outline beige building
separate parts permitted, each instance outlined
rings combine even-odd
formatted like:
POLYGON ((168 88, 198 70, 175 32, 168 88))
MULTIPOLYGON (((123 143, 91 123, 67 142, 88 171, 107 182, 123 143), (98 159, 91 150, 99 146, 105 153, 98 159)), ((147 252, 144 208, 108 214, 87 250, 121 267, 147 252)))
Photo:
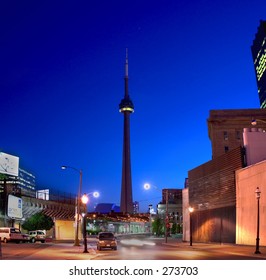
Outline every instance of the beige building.
POLYGON ((255 191, 258 186, 261 192, 260 202, 260 244, 266 246, 266 133, 261 129, 253 128, 251 129, 244 129, 243 137, 246 154, 247 167, 240 170, 236 171, 236 243, 241 244, 254 245, 255 240, 257 233, 257 200, 255 196, 255 191))
POLYGON ((236 171, 236 239, 236 244, 254 245, 256 240, 257 232, 257 199, 255 195, 255 191, 258 186, 261 192, 259 206, 260 204, 260 245, 266 246, 266 160, 265 160, 253 165, 252 165, 240 170, 236 171))

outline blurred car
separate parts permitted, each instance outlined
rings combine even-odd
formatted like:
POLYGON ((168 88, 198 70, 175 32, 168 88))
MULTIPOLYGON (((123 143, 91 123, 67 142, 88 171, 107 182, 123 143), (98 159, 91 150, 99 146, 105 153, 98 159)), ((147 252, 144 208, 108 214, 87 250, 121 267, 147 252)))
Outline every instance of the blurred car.
POLYGON ((0 235, 1 241, 5 242, 3 243, 12 242, 17 242, 15 243, 25 242, 24 234, 21 233, 20 229, 12 227, 1 227, 0 230, 0 235))
POLYGON ((33 231, 29 231, 28 235, 29 235, 30 242, 34 243, 38 241, 42 242, 40 243, 45 243, 46 235, 45 231, 41 230, 35 230, 33 231))
POLYGON ((24 234, 23 232, 22 237, 23 235, 23 240, 22 241, 23 243, 30 242, 30 236, 28 234, 24 234))
POLYGON ((98 234, 97 241, 97 250, 102 250, 104 248, 109 248, 115 250, 117 250, 117 242, 116 238, 112 232, 101 232, 98 234))

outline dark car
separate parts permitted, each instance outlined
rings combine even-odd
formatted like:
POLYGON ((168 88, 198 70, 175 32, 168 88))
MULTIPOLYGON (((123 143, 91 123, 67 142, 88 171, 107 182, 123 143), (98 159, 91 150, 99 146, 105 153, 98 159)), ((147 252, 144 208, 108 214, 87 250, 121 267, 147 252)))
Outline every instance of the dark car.
POLYGON ((100 232, 98 235, 97 240, 97 249, 100 250, 104 248, 109 248, 115 250, 117 250, 117 242, 116 238, 112 232, 100 232))

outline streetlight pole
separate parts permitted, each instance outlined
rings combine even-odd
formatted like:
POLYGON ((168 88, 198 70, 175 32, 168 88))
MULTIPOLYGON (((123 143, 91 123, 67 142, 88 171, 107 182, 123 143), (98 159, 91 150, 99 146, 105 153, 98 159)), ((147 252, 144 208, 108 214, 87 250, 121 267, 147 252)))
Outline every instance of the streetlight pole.
MULTIPOLYGON (((169 194, 169 193, 168 189, 162 189, 163 192, 165 192, 165 201, 166 205, 165 218, 164 223, 165 221, 165 243, 167 243, 168 231, 169 222, 168 211, 169 194)), ((144 185, 144 189, 147 190, 148 190, 152 187, 151 186, 149 183, 145 183, 144 185)), ((152 186, 157 190, 159 189, 155 186, 152 186)))
POLYGON ((79 239, 79 225, 80 207, 81 194, 82 186, 82 170, 77 170, 79 169, 69 166, 63 166, 60 168, 65 169, 69 168, 74 170, 78 172, 79 174, 79 185, 78 189, 77 206, 77 212, 75 216, 75 217, 76 223, 75 221, 76 226, 75 231, 75 235, 74 246, 80 246, 79 239))
POLYGON ((83 235, 84 245, 84 249, 83 253, 89 253, 87 249, 87 235, 86 224, 88 213, 87 208, 87 204, 89 200, 89 195, 92 194, 93 196, 93 197, 97 198, 99 197, 99 193, 98 192, 94 192, 92 193, 84 194, 81 199, 81 200, 85 207, 85 213, 83 217, 83 235))
POLYGON ((261 190, 260 192, 259 187, 257 187, 255 191, 256 196, 257 200, 257 232, 256 245, 256 249, 254 253, 257 254, 261 254, 260 250, 259 249, 259 242, 260 238, 259 234, 260 224, 260 209, 259 205, 261 190))
POLYGON ((83 235, 84 245, 84 249, 83 253, 88 253, 87 246, 87 233, 86 229, 87 213, 87 204, 89 199, 87 194, 84 194, 81 199, 83 204, 84 204, 85 208, 85 213, 83 217, 83 235))
POLYGON ((194 210, 194 208, 193 207, 189 207, 189 213, 190 227, 190 246, 192 246, 192 214, 194 210))
POLYGON ((167 243, 168 239, 168 232, 169 220, 168 213, 168 209, 169 193, 167 188, 165 191, 166 199, 165 197, 166 201, 166 210, 165 225, 165 243, 167 243))

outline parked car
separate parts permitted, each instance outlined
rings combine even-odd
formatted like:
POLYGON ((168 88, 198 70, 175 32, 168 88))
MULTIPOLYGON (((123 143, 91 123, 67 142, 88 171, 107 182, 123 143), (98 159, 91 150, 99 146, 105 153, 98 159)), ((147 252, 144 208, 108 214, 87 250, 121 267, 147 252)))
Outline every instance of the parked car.
POLYGON ((10 242, 14 242, 18 243, 22 242, 26 242, 26 240, 22 233, 21 232, 18 228, 10 227, 1 227, 0 230, 0 235, 1 241, 5 243, 10 242))
POLYGON ((23 232, 22 237, 23 235, 23 241, 21 242, 27 243, 25 242, 30 242, 30 236, 28 234, 24 234, 23 232))
POLYGON ((117 250, 117 242, 116 238, 112 232, 101 232, 98 234, 97 241, 97 248, 99 251, 103 249, 104 248, 110 248, 114 250, 117 250))
POLYGON ((29 235, 30 242, 34 243, 38 241, 42 242, 40 243, 45 243, 46 235, 45 231, 41 230, 35 230, 33 231, 29 231, 28 235, 29 235))

